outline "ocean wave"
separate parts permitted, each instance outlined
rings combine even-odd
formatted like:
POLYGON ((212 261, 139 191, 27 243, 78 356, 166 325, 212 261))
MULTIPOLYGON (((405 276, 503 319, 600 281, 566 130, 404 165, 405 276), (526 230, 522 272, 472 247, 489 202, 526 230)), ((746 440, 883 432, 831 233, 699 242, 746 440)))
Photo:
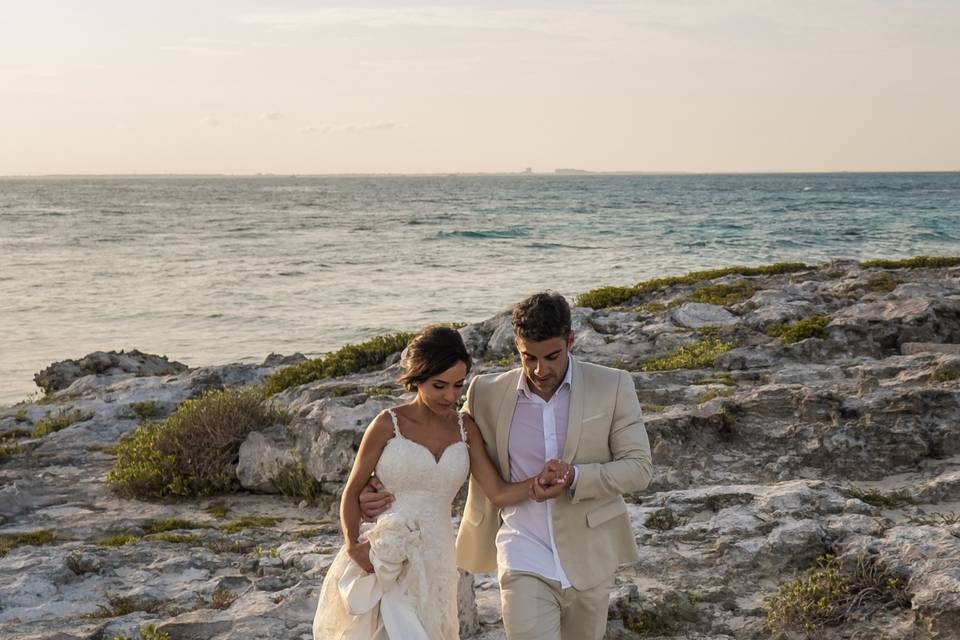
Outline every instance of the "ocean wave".
POLYGON ((530 236, 530 229, 523 227, 508 228, 510 229, 479 231, 474 230, 452 231, 444 231, 440 232, 435 236, 438 238, 456 238, 479 239, 510 239, 530 236))

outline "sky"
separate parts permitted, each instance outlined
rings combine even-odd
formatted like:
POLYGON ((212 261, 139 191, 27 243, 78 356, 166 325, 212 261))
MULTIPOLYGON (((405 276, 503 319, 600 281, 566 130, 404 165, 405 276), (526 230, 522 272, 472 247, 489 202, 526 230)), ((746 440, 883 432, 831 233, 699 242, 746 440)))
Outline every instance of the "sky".
POLYGON ((448 2, 308 2, 88 0, 83 2, 0 0, 0 175, 170 173, 285 174, 551 171, 565 167, 601 171, 751 172, 960 170, 960 3, 955 0, 856 0, 754 1, 696 0, 448 2))

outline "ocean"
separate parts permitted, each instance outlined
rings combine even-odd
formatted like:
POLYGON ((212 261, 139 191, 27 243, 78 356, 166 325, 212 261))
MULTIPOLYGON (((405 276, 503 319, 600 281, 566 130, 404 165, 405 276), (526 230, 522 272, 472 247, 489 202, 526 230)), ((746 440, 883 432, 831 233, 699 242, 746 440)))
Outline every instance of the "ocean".
POLYGON ((960 254, 960 171, 952 173, 695 175, 545 175, 321 177, 156 177, 0 178, 0 404, 12 404, 37 391, 31 376, 52 362, 101 350, 138 348, 195 366, 235 362, 258 362, 271 352, 317 354, 394 329, 415 330, 428 322, 481 321, 531 293, 549 288, 570 296, 605 284, 628 285, 647 278, 727 265, 960 254))

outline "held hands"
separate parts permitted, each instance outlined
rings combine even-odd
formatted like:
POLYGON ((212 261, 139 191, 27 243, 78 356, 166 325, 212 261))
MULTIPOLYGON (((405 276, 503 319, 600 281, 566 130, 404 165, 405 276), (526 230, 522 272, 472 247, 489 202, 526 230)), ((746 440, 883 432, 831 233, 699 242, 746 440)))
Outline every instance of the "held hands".
POLYGON ((392 504, 394 499, 393 495, 385 490, 383 485, 377 477, 373 475, 361 491, 359 495, 359 503, 362 522, 375 522, 378 516, 384 513, 392 504))
POLYGON ((552 459, 547 461, 541 473, 532 480, 529 496, 534 501, 541 502, 558 497, 574 480, 574 472, 571 466, 561 460, 552 459))

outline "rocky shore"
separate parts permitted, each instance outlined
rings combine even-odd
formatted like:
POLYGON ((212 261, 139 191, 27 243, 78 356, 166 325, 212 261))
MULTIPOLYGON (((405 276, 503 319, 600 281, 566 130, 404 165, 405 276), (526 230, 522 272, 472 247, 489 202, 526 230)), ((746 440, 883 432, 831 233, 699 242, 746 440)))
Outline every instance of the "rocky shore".
MULTIPOLYGON (((653 450, 656 477, 648 491, 627 501, 643 560, 618 572, 607 637, 731 639, 790 638, 960 638, 960 265, 835 263, 759 274, 734 272, 629 290, 607 307, 586 295, 574 310, 575 354, 585 360, 632 370, 653 450)), ((407 398, 396 382, 399 353, 357 373, 325 377, 270 393, 267 402, 286 418, 247 433, 230 471, 242 488, 227 494, 153 500, 122 498, 107 482, 119 441, 145 422, 166 420, 185 402, 210 390, 259 386, 280 371, 303 364, 303 356, 270 356, 263 364, 189 368, 165 358, 133 351, 92 354, 52 365, 35 378, 46 394, 0 411, 0 637, 48 639, 308 639, 320 582, 340 542, 334 507, 363 429, 378 412, 407 398), (279 471, 299 470, 295 483, 279 471)), ((488 575, 464 577, 461 584, 461 619, 464 638, 503 639, 496 580, 488 575)), ((481 373, 514 367, 507 312, 460 329, 481 373)))

